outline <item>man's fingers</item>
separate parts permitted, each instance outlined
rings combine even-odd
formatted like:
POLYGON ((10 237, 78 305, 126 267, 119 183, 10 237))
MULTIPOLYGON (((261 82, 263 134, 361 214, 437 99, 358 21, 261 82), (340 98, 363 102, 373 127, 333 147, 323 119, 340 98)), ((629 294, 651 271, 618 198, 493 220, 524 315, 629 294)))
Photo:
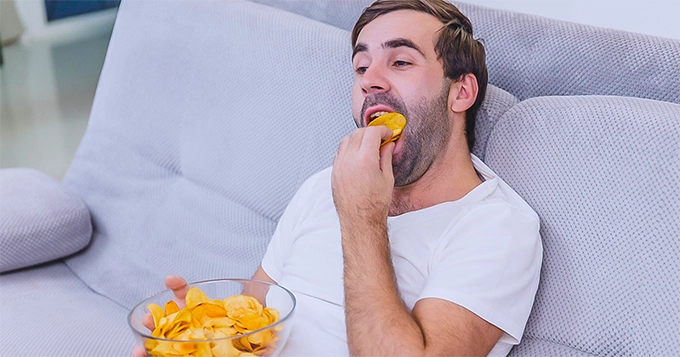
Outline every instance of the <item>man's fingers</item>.
POLYGON ((367 129, 365 128, 361 128, 356 130, 349 136, 349 141, 347 146, 347 150, 350 151, 354 151, 358 150, 361 146, 365 133, 367 129))
POLYGON ((178 304, 180 303, 184 304, 185 297, 189 289, 189 286, 185 279, 178 276, 169 276, 165 278, 165 284, 168 289, 172 290, 177 300, 178 304))
POLYGON ((341 160, 345 153, 349 144, 349 137, 348 136, 344 137, 343 137, 339 145, 338 150, 336 154, 334 162, 338 162, 341 160))
POLYGON ((383 146, 380 150, 380 164, 381 170, 385 176, 385 177, 392 178, 393 174, 392 169, 392 157, 394 149, 396 145, 394 142, 389 142, 383 146))
POLYGON ((382 125, 378 127, 382 128, 381 129, 381 139, 383 140, 387 140, 391 138, 394 133, 393 130, 388 127, 384 125, 382 125))
POLYGON ((143 325, 147 328, 152 331, 155 329, 155 325, 152 314, 151 313, 147 313, 143 315, 141 320, 143 325))
POLYGON ((147 354, 145 350, 142 346, 136 345, 135 345, 132 351, 132 357, 147 357, 147 354))
POLYGON ((379 150, 380 146, 383 141, 388 139, 392 137, 393 131, 383 124, 379 126, 371 127, 366 128, 366 133, 363 135, 362 146, 366 146, 368 150, 372 151, 375 150, 379 150))

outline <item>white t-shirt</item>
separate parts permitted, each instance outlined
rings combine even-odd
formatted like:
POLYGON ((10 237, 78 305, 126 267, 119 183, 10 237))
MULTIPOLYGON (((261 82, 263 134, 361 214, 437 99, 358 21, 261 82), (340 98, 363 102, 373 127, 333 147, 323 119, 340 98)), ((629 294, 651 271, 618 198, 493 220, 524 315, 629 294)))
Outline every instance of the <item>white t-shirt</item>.
MULTIPOLYGON (((417 301, 424 298, 439 298, 453 302, 464 307, 505 332, 488 356, 505 356, 520 339, 532 307, 539 280, 542 255, 538 216, 515 192, 480 160, 472 155, 473 164, 485 181, 461 199, 388 218, 388 234, 391 246, 391 254, 400 294, 407 307, 411 310, 417 301)), ((281 356, 348 356, 344 310, 343 267, 340 227, 331 192, 331 167, 311 176, 299 189, 281 218, 262 262, 262 269, 277 283, 291 290, 298 300, 291 335, 281 356)))

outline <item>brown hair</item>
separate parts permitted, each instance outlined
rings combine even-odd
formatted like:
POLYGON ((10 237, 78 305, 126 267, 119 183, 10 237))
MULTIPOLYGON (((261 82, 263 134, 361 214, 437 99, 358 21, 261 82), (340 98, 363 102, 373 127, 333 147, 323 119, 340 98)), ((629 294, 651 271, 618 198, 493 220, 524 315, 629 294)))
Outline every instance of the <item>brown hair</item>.
POLYGON ((360 31, 369 23, 379 16, 398 10, 412 10, 427 13, 441 21, 443 25, 434 49, 440 61, 442 59, 445 77, 457 82, 466 74, 471 73, 476 76, 478 87, 478 94, 474 103, 466 112, 466 124, 465 133, 469 149, 473 149, 475 139, 474 132, 476 115, 485 96, 488 78, 488 74, 485 59, 485 50, 481 42, 474 39, 472 25, 469 19, 464 15, 452 4, 444 0, 378 0, 365 9, 357 21, 352 31, 351 38, 353 47, 355 47, 360 31))

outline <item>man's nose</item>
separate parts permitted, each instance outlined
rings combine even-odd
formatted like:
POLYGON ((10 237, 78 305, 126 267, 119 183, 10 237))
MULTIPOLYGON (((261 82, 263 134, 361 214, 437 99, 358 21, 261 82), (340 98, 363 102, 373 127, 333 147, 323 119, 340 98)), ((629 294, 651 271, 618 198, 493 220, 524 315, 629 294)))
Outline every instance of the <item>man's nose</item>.
POLYGON ((362 89, 365 94, 380 93, 389 91, 390 89, 389 83, 386 78, 384 73, 385 69, 380 66, 376 64, 372 64, 372 65, 368 67, 364 73, 361 78, 361 83, 362 89))

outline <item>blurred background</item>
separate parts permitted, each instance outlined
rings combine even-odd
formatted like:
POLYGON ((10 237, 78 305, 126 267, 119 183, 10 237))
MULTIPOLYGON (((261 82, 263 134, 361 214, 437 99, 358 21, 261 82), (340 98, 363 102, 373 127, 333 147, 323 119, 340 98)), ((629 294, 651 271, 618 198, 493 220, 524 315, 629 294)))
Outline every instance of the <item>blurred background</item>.
POLYGON ((0 0, 0 37, 2 45, 2 64, 0 68, 0 168, 15 167, 28 167, 37 169, 57 179, 61 179, 70 163, 85 130, 96 87, 120 0, 0 0))
MULTIPOLYGON (((17 167, 35 168, 59 180, 63 177, 86 128, 88 118, 120 0, 0 0, 0 161, 0 168, 17 167)), ((680 0, 463 0, 464 2, 527 13, 579 23, 640 33, 680 40, 680 0)))

